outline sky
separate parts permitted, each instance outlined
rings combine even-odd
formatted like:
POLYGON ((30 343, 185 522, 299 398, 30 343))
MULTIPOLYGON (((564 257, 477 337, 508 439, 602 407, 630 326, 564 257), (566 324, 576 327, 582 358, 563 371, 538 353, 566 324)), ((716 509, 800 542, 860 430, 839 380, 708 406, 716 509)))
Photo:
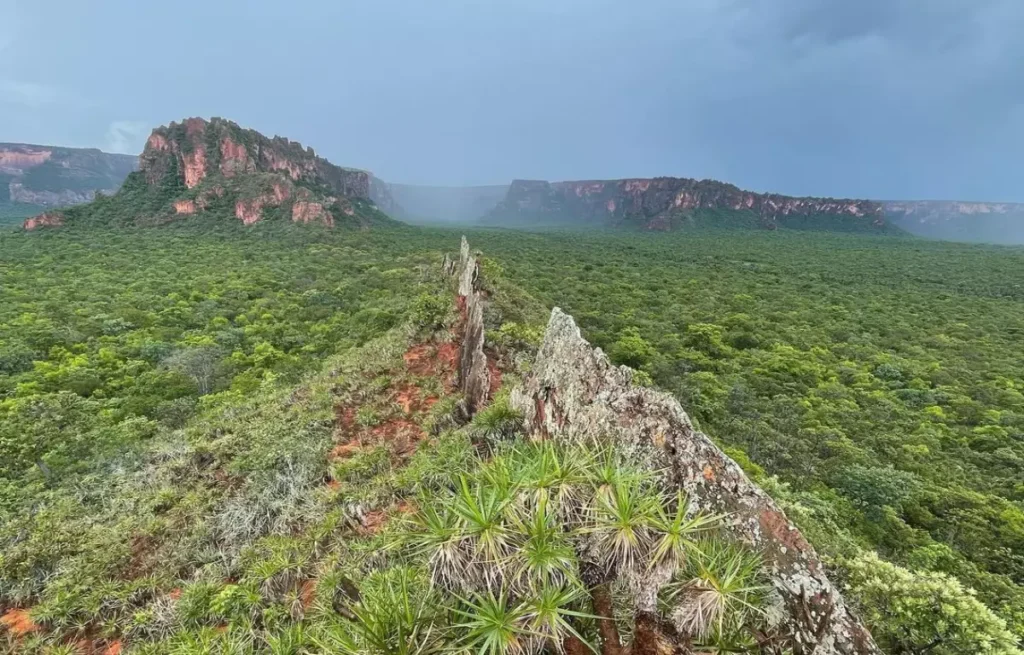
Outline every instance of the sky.
POLYGON ((262 132, 296 139, 337 164, 365 168, 390 182, 447 185, 503 183, 515 178, 560 180, 668 176, 720 179, 754 191, 877 199, 950 199, 1024 202, 1024 0, 310 0, 178 0, 167 4, 135 0, 0 0, 0 140, 86 147, 136 154, 153 127, 190 116, 221 116, 262 132))

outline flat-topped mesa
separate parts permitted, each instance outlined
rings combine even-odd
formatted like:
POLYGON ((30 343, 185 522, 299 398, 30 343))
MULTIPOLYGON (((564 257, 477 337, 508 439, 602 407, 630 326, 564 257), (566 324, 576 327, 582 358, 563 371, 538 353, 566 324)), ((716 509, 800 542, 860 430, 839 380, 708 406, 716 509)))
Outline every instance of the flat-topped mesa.
POLYGON ((677 400, 669 394, 634 385, 630 368, 613 366, 603 352, 586 342, 572 318, 556 308, 552 312, 545 338, 529 374, 511 394, 512 405, 524 414, 526 427, 533 437, 582 442, 598 437, 613 440, 632 457, 666 473, 666 485, 684 490, 696 510, 724 517, 724 529, 734 538, 760 552, 777 597, 774 630, 789 644, 791 651, 816 655, 881 655, 865 626, 849 610, 838 589, 831 583, 813 548, 767 494, 748 479, 738 465, 695 428, 677 400))
POLYGON ((534 180, 514 180, 505 198, 487 217, 487 221, 569 222, 596 225, 613 225, 632 224, 652 230, 668 230, 678 220, 699 209, 713 209, 746 212, 755 217, 763 228, 774 229, 781 226, 813 227, 803 223, 830 217, 849 220, 861 225, 879 228, 884 225, 884 215, 880 203, 864 200, 800 197, 748 192, 730 184, 709 180, 660 177, 648 179, 628 179, 601 181, 572 181, 552 183, 534 180))

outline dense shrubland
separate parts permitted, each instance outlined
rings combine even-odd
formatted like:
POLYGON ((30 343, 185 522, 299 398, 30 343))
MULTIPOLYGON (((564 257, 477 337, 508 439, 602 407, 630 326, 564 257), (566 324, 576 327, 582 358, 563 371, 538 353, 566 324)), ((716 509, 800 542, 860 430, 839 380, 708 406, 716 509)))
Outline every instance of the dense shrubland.
MULTIPOLYGON (((636 584, 669 552, 672 572, 655 604, 655 616, 698 643, 747 646, 766 635, 756 554, 714 540, 714 516, 694 534, 683 534, 682 499, 653 494, 643 475, 609 456, 624 487, 594 485, 602 458, 581 458, 571 502, 539 500, 553 492, 537 468, 565 454, 513 446, 518 417, 499 401, 459 433, 453 418, 458 398, 441 380, 402 361, 411 344, 443 338, 451 307, 436 264, 458 241, 452 232, 399 228, 358 232, 268 223, 246 229, 230 222, 187 221, 154 229, 76 229, 0 234, 0 609, 39 630, 0 635, 0 644, 36 653, 85 639, 101 645, 119 639, 132 652, 401 652, 402 643, 428 650, 471 644, 502 653, 583 639, 600 649, 612 626, 595 619, 592 566, 605 572, 620 641, 628 643, 635 628, 636 584), (637 543, 619 540, 608 528, 616 517, 638 520, 637 543), (457 569, 437 567, 439 548, 452 542, 457 569), (674 529, 685 548, 662 547, 674 529)), ((1024 253, 1015 250, 853 236, 699 231, 676 235, 479 232, 470 241, 488 255, 483 268, 494 300, 487 332, 512 369, 524 366, 542 334, 544 306, 559 305, 577 317, 587 337, 642 373, 641 379, 675 393, 701 426, 777 499, 830 561, 886 651, 897 653, 1010 653, 1024 632, 1024 377, 1024 253)))

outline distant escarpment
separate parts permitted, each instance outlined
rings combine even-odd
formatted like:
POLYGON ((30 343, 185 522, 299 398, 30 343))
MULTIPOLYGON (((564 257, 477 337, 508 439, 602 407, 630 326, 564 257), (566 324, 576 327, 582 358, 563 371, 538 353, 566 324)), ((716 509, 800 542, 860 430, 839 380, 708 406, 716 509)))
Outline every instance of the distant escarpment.
POLYGON ((247 225, 266 220, 289 220, 293 222, 362 227, 390 219, 379 210, 373 199, 388 197, 369 172, 334 165, 300 144, 281 137, 270 138, 224 119, 193 118, 153 130, 139 159, 139 170, 128 177, 120 191, 113 197, 99 197, 93 203, 51 214, 49 220, 29 219, 23 227, 90 222, 109 224, 157 224, 192 215, 231 216, 247 225))
POLYGON ((886 201, 882 203, 887 219, 893 224, 913 234, 931 238, 960 241, 1011 244, 1024 244, 1024 204, 1012 203, 945 201, 886 201))
POLYGON ((0 220, 6 216, 27 216, 47 209, 70 206, 91 201, 97 192, 110 194, 116 192, 129 174, 138 167, 138 158, 134 156, 107 153, 94 149, 82 149, 9 143, 0 143, 0 220))
POLYGON ((511 226, 540 225, 632 226, 650 230, 666 230, 693 225, 834 230, 839 231, 881 231, 886 229, 882 206, 877 202, 862 200, 798 197, 748 192, 730 184, 709 180, 662 177, 661 178, 559 182, 517 180, 512 183, 503 201, 483 219, 485 223, 511 226))

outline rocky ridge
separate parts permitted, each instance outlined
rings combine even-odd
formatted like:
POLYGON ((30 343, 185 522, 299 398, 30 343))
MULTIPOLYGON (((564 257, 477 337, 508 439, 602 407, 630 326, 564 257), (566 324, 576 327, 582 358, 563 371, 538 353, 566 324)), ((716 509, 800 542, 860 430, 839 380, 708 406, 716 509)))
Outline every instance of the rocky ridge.
MULTIPOLYGON (((666 491, 685 491, 695 511, 724 516, 724 529, 735 539, 760 552, 773 588, 772 628, 759 647, 803 655, 881 655, 868 630, 851 611, 811 545, 766 492, 750 481, 742 469, 704 434, 698 431, 673 395, 634 384, 631 368, 612 365, 607 356, 584 339, 573 318, 555 307, 551 314, 541 346, 524 380, 511 390, 510 404, 522 414, 528 439, 587 443, 597 435, 614 442, 634 459, 663 472, 666 491)), ((458 377, 469 417, 488 401, 488 364, 484 348, 483 313, 487 297, 480 288, 479 254, 472 254, 464 236, 458 263, 446 256, 442 269, 458 279, 458 304, 460 311, 458 377)), ((640 595, 638 610, 655 613, 657 586, 653 583, 640 595)), ((656 639, 671 648, 672 635, 662 632, 656 639)))
POLYGON ((862 200, 798 197, 748 192, 730 184, 709 180, 661 177, 650 179, 558 182, 515 180, 501 203, 484 218, 487 223, 570 223, 600 226, 634 225, 650 230, 669 230, 689 218, 698 210, 725 210, 742 213, 754 219, 760 227, 771 229, 782 227, 814 227, 828 219, 836 219, 833 227, 855 226, 877 230, 886 226, 882 208, 877 202, 862 200))

